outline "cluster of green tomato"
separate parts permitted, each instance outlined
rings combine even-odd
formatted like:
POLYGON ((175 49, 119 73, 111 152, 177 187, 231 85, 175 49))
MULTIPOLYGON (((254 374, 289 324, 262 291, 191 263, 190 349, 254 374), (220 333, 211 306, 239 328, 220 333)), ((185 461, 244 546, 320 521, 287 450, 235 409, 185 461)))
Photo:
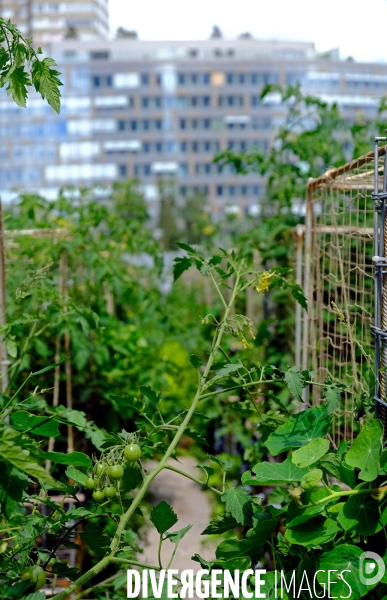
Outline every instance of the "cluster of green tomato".
POLYGON ((107 457, 102 457, 96 464, 93 470, 93 473, 88 476, 83 486, 89 490, 93 490, 93 499, 98 502, 113 499, 117 493, 117 483, 123 478, 124 471, 123 457, 129 463, 134 463, 138 461, 141 455, 141 447, 136 443, 129 443, 118 451, 116 446, 107 457))

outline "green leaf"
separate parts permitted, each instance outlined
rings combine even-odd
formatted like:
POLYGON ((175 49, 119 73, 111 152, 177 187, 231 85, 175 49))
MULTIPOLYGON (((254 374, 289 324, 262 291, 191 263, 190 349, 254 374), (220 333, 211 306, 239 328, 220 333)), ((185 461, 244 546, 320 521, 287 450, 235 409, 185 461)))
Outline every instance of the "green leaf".
POLYGON ((9 428, 5 428, 0 434, 0 458, 8 462, 15 467, 26 474, 41 480, 52 485, 56 485, 56 483, 49 473, 30 456, 30 451, 24 448, 23 447, 23 438, 16 432, 9 428))
POLYGON ((73 567, 69 567, 67 564, 60 562, 56 562, 52 567, 52 572, 60 577, 66 577, 73 581, 77 579, 80 575, 79 569, 73 567))
POLYGON ((289 505, 286 518, 288 527, 296 526, 306 522, 325 511, 329 503, 334 503, 336 500, 329 499, 330 493, 323 487, 317 487, 303 493, 301 498, 304 505, 313 504, 326 498, 326 502, 325 502, 304 508, 301 506, 293 499, 289 505))
POLYGON ((226 511, 230 513, 235 518, 237 522, 243 525, 247 525, 251 511, 251 501, 247 490, 241 486, 225 490, 221 497, 222 502, 225 502, 226 507, 226 511))
POLYGON ((185 243, 180 242, 176 242, 177 246, 190 254, 196 255, 197 253, 197 251, 189 245, 185 243))
POLYGON ((143 478, 140 469, 128 463, 125 467, 123 477, 121 481, 121 488, 124 493, 126 493, 135 489, 142 483, 143 478))
POLYGON ((71 357, 66 357, 56 363, 49 365, 46 367, 38 371, 31 373, 30 377, 43 374, 53 369, 57 366, 61 364, 70 358, 71 357))
POLYGON ((304 379, 303 375, 299 372, 301 367, 294 366, 284 373, 284 379, 291 394, 295 398, 300 401, 302 401, 302 391, 305 386, 304 379))
POLYGON ((7 338, 6 341, 6 348, 8 355, 12 358, 16 358, 17 356, 17 345, 15 341, 11 339, 7 338))
POLYGON ((326 401, 326 406, 328 415, 331 415, 339 406, 342 390, 341 388, 333 385, 329 385, 324 388, 324 397, 326 401))
POLYGON ((383 427, 381 423, 378 419, 373 419, 366 423, 358 436, 352 444, 345 458, 347 464, 351 466, 360 468, 359 479, 369 482, 375 480, 379 472, 379 466, 383 445, 383 427))
POLYGON ((178 518, 170 505, 166 501, 161 501, 158 505, 152 508, 150 515, 150 519, 156 528, 159 534, 162 535, 175 524, 178 522, 178 518))
POLYGON ((315 463, 319 460, 326 454, 329 449, 330 444, 328 440, 323 438, 318 437, 314 439, 306 445, 296 450, 292 454, 292 462, 301 468, 307 467, 315 463))
POLYGON ((204 470, 208 477, 208 478, 212 476, 215 472, 213 468, 205 464, 201 465, 200 464, 195 467, 196 468, 200 468, 204 470))
POLYGON ((85 528, 85 531, 80 533, 79 534, 83 542, 99 557, 103 556, 105 554, 108 547, 109 537, 105 531, 96 523, 88 521, 85 528))
POLYGON ((256 478, 248 481, 242 475, 242 483, 245 485, 276 485, 294 483, 299 482, 308 471, 306 468, 300 468, 292 463, 291 457, 289 457, 281 463, 273 463, 266 461, 255 465, 252 470, 256 474, 256 478))
POLYGON ((317 578, 320 584, 325 585, 325 589, 328 589, 328 582, 329 576, 332 582, 332 574, 328 571, 336 572, 338 574, 346 571, 343 576, 347 584, 341 579, 336 576, 333 580, 335 583, 331 586, 332 596, 343 597, 354 600, 366 595, 378 584, 369 585, 361 580, 359 567, 363 567, 360 562, 360 558, 365 552, 353 544, 340 544, 331 550, 323 553, 319 560, 317 572, 317 578), (349 594, 349 585, 352 591, 350 595, 349 594))
POLYGON ((184 432, 185 435, 190 438, 205 446, 209 446, 209 444, 206 438, 192 427, 188 427, 184 432))
POLYGON ((319 465, 322 470, 326 473, 334 477, 345 484, 352 489, 356 486, 356 482, 353 468, 350 467, 344 463, 340 457, 333 453, 329 453, 323 457, 320 461, 319 465))
POLYGON ((291 416, 285 423, 277 428, 274 432, 270 434, 264 445, 266 446, 271 454, 275 456, 287 450, 304 446, 317 437, 323 437, 327 434, 330 423, 330 419, 327 413, 326 407, 323 405, 311 408, 291 416))
POLYGON ((177 544, 186 534, 192 527, 192 525, 189 525, 177 531, 168 533, 166 534, 166 538, 168 538, 172 543, 177 544))
POLYGON ((236 538, 230 538, 220 543, 216 549, 215 554, 217 559, 231 559, 240 556, 240 557, 245 556, 245 550, 244 550, 240 540, 236 538))
POLYGON ((291 293, 293 297, 302 307, 306 312, 308 309, 307 300, 300 285, 291 279, 283 279, 284 287, 286 288, 290 288, 291 293))
POLYGON ((64 453, 58 452, 42 452, 42 456, 47 460, 51 461, 58 464, 70 465, 73 466, 90 467, 92 466, 92 462, 89 456, 81 452, 64 453))
POLYGON ((84 486, 87 476, 82 472, 70 466, 66 470, 66 476, 71 480, 72 480, 81 485, 84 486))
POLYGON ((59 114, 60 110, 60 93, 59 88, 62 84, 58 77, 61 73, 51 68, 57 64, 52 58, 45 58, 41 61, 37 59, 32 63, 32 82, 37 92, 41 95, 43 99, 46 99, 50 106, 59 114))
POLYGON ((211 520, 209 524, 206 528, 201 535, 205 535, 220 534, 235 529, 238 525, 237 520, 229 513, 225 512, 211 520))
POLYGON ((70 520, 81 519, 82 517, 89 516, 93 514, 92 512, 82 507, 77 507, 73 506, 67 510, 65 514, 67 519, 70 520))
POLYGON ((227 376, 231 373, 243 368, 242 364, 238 362, 239 363, 231 363, 227 364, 217 371, 215 375, 213 376, 208 385, 212 385, 215 382, 227 376))
POLYGON ((342 531, 338 524, 334 520, 323 517, 317 517, 307 522, 309 523, 307 527, 303 524, 292 527, 287 527, 285 536, 289 543, 305 546, 308 548, 312 548, 328 542, 334 539, 337 534, 342 531))
POLYGON ((29 594, 26 596, 24 596, 24 600, 46 600, 46 594, 41 592, 36 592, 29 594))
POLYGON ((8 81, 7 94, 11 95, 16 104, 21 107, 26 107, 27 93, 27 86, 31 85, 31 81, 28 75, 23 66, 19 67, 16 67, 11 73, 11 69, 5 78, 2 77, 1 85, 3 85, 8 81))
MULTIPOLYGON (((347 531, 354 531, 360 535, 369 536, 383 529, 387 523, 387 515, 386 502, 383 503, 383 510, 381 503, 374 499, 368 494, 351 495, 344 504, 337 518, 341 526, 347 531)), ((354 489, 362 489, 369 485, 362 483, 354 489)))
POLYGON ((5 461, 0 461, 0 485, 8 496, 14 501, 19 502, 22 500, 24 491, 27 489, 28 485, 31 481, 28 476, 5 461))
POLYGON ((140 390, 144 396, 148 398, 150 401, 155 403, 156 405, 160 400, 160 393, 157 394, 150 386, 142 386, 141 385, 140 390))
POLYGON ((59 422, 51 417, 40 416, 36 416, 26 411, 20 411, 12 414, 11 417, 12 424, 17 431, 27 431, 35 435, 39 435, 47 437, 56 437, 60 435, 59 428, 59 422))
POLYGON ((203 363, 202 359, 196 355, 194 354, 193 353, 190 357, 190 362, 193 367, 197 370, 199 370, 203 363))
POLYGON ((241 541, 242 548, 245 554, 249 554, 256 556, 263 554, 265 547, 265 542, 267 541, 278 525, 277 519, 273 518, 267 513, 262 513, 262 517, 254 527, 255 528, 249 530, 246 535, 246 539, 241 541))
POLYGON ((178 257, 174 259, 174 264, 175 262, 173 269, 174 281, 176 281, 184 272, 190 268, 192 263, 190 259, 186 257, 178 257))

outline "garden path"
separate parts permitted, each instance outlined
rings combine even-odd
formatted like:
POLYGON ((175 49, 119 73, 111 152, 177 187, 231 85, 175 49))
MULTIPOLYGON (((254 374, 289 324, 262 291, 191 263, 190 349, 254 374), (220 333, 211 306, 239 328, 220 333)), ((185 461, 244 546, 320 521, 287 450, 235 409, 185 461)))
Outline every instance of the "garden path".
MULTIPOLYGON (((209 560, 214 556, 214 546, 210 543, 202 544, 207 536, 201 536, 201 532, 207 527, 211 518, 211 509, 209 495, 201 489, 198 484, 172 471, 164 470, 156 478, 152 484, 150 490, 154 496, 151 502, 152 506, 163 500, 172 506, 180 521, 171 530, 181 529, 191 523, 192 528, 180 542, 171 568, 180 570, 191 569, 196 572, 201 568, 199 563, 192 561, 191 557, 196 553, 209 560)), ((148 532, 148 542, 140 561, 155 565, 158 564, 158 553, 159 535, 152 525, 148 532)), ((170 464, 174 464, 180 469, 196 477, 200 477, 199 470, 195 468, 197 461, 190 457, 180 457, 179 462, 174 461, 170 464)), ((162 556, 163 567, 167 565, 174 546, 168 540, 163 543, 162 556)))

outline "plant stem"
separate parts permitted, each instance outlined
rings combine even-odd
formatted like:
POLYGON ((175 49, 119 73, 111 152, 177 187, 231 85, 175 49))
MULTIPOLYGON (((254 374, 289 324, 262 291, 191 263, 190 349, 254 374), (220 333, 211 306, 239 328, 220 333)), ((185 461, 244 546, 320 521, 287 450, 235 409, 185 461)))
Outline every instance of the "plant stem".
POLYGON ((164 567, 162 567, 161 556, 161 552, 163 540, 162 534, 160 534, 159 542, 158 547, 158 562, 160 570, 164 567))
POLYGON ((168 464, 164 467, 167 469, 177 473, 193 481, 201 486, 206 489, 210 489, 213 492, 220 495, 222 492, 213 487, 207 483, 206 483, 195 477, 179 469, 168 464))
POLYGON ((219 349, 229 315, 239 289, 240 275, 236 269, 235 284, 229 302, 225 307, 223 318, 214 336, 213 345, 202 377, 191 405, 163 457, 151 473, 144 478, 143 483, 128 510, 121 516, 115 533, 110 546, 110 554, 102 559, 88 571, 79 578, 64 590, 54 596, 51 600, 65 600, 70 594, 78 589, 82 585, 86 583, 110 564, 115 561, 115 555, 119 550, 122 536, 131 518, 147 492, 150 484, 153 480, 162 470, 168 466, 168 462, 176 447, 190 422, 199 402, 203 398, 200 392, 207 379, 219 349))
POLYGON ((310 503, 306 505, 302 505, 302 508, 306 508, 316 506, 324 503, 336 498, 339 498, 345 496, 359 495, 370 494, 378 494, 387 492, 387 485, 379 488, 372 488, 353 490, 336 492, 332 492, 330 495, 323 498, 319 500, 314 503, 310 503))

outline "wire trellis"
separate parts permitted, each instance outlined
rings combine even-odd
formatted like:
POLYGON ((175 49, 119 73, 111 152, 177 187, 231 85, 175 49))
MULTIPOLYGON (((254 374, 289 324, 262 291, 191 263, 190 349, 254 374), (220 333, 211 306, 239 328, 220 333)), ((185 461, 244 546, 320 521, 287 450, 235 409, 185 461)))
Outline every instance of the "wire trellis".
MULTIPOLYGON (((305 226, 299 227, 297 231, 298 250, 296 270, 302 274, 302 284, 308 303, 308 313, 298 310, 296 317, 296 356, 304 369, 313 369, 316 383, 331 381, 346 384, 354 393, 345 393, 341 407, 335 412, 334 421, 335 443, 353 439, 354 425, 353 417, 356 398, 373 396, 374 377, 373 342, 371 329, 373 310, 374 264, 374 210, 373 193, 376 180, 382 188, 385 149, 384 145, 378 148, 377 154, 373 151, 339 168, 329 170, 319 178, 310 180, 307 190, 307 200, 305 226), (373 163, 376 158, 377 170, 373 163)), ((322 398, 321 387, 314 386, 309 390, 305 390, 304 401, 315 405, 320 403, 322 398)))

